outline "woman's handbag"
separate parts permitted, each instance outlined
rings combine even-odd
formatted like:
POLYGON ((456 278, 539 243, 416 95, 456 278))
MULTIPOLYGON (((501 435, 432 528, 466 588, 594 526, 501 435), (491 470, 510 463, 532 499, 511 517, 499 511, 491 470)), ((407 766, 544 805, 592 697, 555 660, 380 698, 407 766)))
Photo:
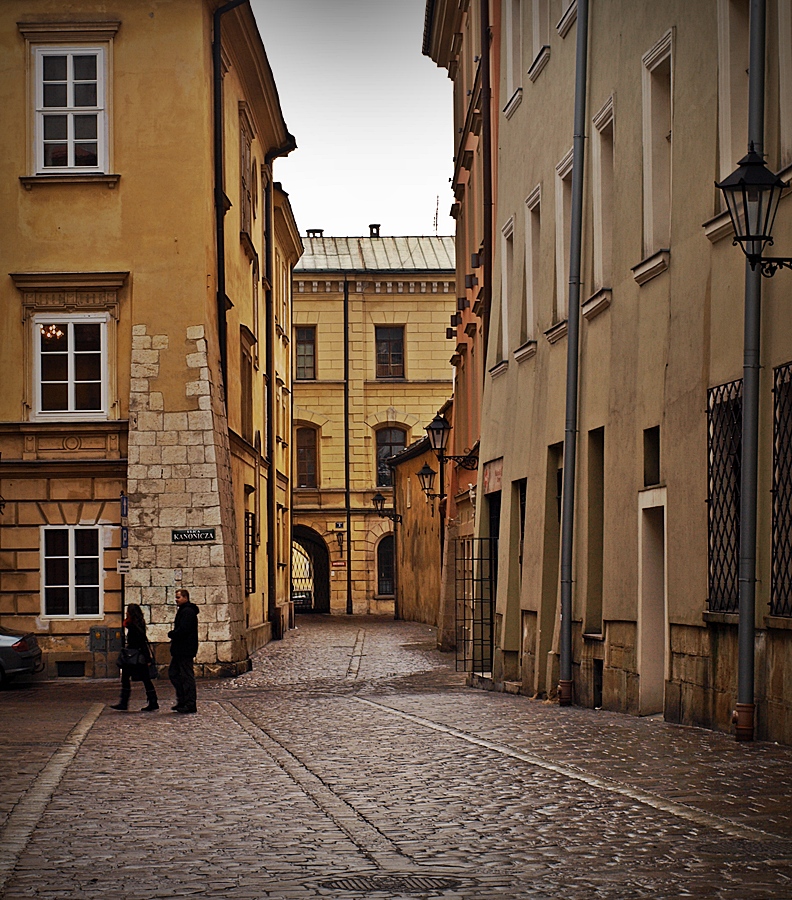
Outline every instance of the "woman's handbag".
POLYGON ((147 664, 147 660, 140 650, 133 648, 126 647, 121 649, 117 661, 118 668, 123 668, 147 664))

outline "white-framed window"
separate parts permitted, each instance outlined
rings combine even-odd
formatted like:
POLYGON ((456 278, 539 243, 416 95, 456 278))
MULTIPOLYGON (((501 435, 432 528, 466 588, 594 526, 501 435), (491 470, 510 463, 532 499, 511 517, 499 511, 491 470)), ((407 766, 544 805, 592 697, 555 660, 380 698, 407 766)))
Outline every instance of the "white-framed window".
POLYGON ((528 70, 529 79, 534 82, 547 64, 550 56, 550 39, 549 35, 550 23, 550 17, 549 0, 532 0, 531 17, 532 38, 531 42, 532 56, 532 62, 528 70))
POLYGON ((781 169, 792 165, 792 99, 792 0, 778 0, 777 5, 779 94, 779 127, 780 151, 778 163, 781 169))
POLYGON ((501 233, 501 301, 500 332, 500 346, 498 358, 498 362, 509 359, 509 331, 510 293, 513 289, 514 275, 514 218, 513 216, 503 225, 501 233))
POLYGON ((34 413, 37 418, 68 418, 99 419, 108 417, 107 323, 110 315, 106 313, 75 315, 53 314, 36 314, 33 318, 34 400, 34 413))
POLYGON ((538 292, 540 264, 541 212, 541 188, 538 184, 525 201, 525 245, 524 249, 525 283, 525 301, 524 306, 521 339, 523 344, 535 339, 535 315, 538 292))
POLYGON ((504 0, 505 38, 506 62, 505 70, 506 78, 506 93, 507 101, 504 112, 509 119, 521 100, 522 86, 522 0, 504 0))
POLYGON ((556 323, 568 319, 570 235, 572 191, 573 148, 570 149, 556 166, 555 186, 556 266, 556 300, 554 313, 556 323))
POLYGON ((593 158, 594 266, 594 289, 611 288, 612 276, 613 197, 614 175, 614 114, 613 95, 593 118, 594 131, 592 144, 593 158))
POLYGON ((99 47, 38 46, 34 50, 35 86, 35 170, 37 174, 88 173, 108 173, 108 129, 106 99, 107 77, 105 48, 99 47))
POLYGON ((725 179, 737 166, 737 162, 747 153, 748 125, 749 12, 749 0, 718 0, 718 112, 719 134, 719 180, 725 179))
POLYGON ((644 257, 647 258, 670 245, 671 207, 672 126, 673 118, 673 31, 668 31, 658 43, 643 57, 642 78, 643 108, 643 191, 644 257))
POLYGON ((81 526, 60 525, 41 527, 41 615, 46 618, 100 618, 103 614, 103 535, 101 526, 81 526))

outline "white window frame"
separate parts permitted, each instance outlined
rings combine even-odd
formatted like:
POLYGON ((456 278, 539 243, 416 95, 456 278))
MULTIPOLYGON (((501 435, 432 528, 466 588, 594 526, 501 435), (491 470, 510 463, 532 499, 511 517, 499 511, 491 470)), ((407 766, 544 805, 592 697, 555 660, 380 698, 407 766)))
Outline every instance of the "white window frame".
POLYGON ((105 529, 100 525, 75 525, 60 524, 40 526, 40 578, 41 618, 47 620, 95 620, 104 618, 104 553, 105 529), (98 612, 88 614, 76 614, 75 609, 75 574, 74 570, 75 562, 75 531, 90 529, 98 531, 98 612), (69 612, 64 615, 58 615, 48 614, 46 610, 46 573, 45 532, 55 530, 68 530, 69 568, 68 600, 69 612))
MULTIPOLYGON (((39 175, 86 174, 105 174, 109 173, 108 134, 108 120, 106 100, 108 89, 107 53, 105 47, 94 45, 90 46, 48 44, 33 46, 35 119, 34 126, 34 172, 39 175), (43 107, 43 59, 48 56, 72 56, 74 55, 97 55, 97 105, 93 107, 76 107, 69 103, 72 98, 67 98, 67 106, 62 108, 43 107), (44 165, 44 140, 43 125, 44 115, 60 114, 68 116, 68 140, 69 154, 72 164, 58 167, 44 165), (78 166, 73 164, 73 149, 76 142, 73 135, 73 118, 80 113, 97 115, 97 166, 78 166)), ((69 82, 69 93, 71 93, 71 82, 69 82)))
POLYGON ((594 128, 592 145, 593 177, 594 250, 593 259, 595 290, 612 287, 613 229, 614 216, 613 209, 613 195, 615 170, 614 153, 614 105, 612 94, 591 122, 594 128))
POLYGON ((718 18, 718 113, 719 133, 719 180, 725 179, 736 167, 738 162, 747 152, 748 130, 748 83, 749 47, 748 0, 718 0, 717 10, 718 18), (740 17, 738 4, 742 4, 745 15, 740 17))
POLYGON ((109 403, 108 330, 109 313, 95 313, 75 314, 52 312, 35 314, 32 319, 33 389, 33 418, 39 420, 71 420, 90 421, 105 420, 109 418, 108 407, 109 403), (68 363, 69 410, 42 410, 40 328, 49 324, 100 324, 101 379, 101 410, 74 410, 74 348, 71 340, 68 363))
POLYGON ((506 92, 507 102, 503 112, 509 119, 520 104, 522 97, 522 0, 503 0, 505 25, 506 75, 506 92))
POLYGON ((507 220, 501 230, 501 317, 500 325, 501 333, 500 352, 498 362, 508 360, 510 344, 509 335, 510 293, 513 289, 514 273, 514 215, 507 220))
POLYGON ((556 269, 556 294, 555 323, 568 320, 570 235, 572 192, 572 173, 574 158, 574 147, 570 149, 555 167, 556 269))
POLYGON ((645 54, 642 60, 643 128, 643 193, 644 259, 648 258, 662 250, 670 250, 672 178, 673 155, 674 81, 673 30, 669 30, 652 49, 645 54), (667 61, 669 69, 668 121, 666 121, 664 99, 658 92, 658 71, 667 61), (669 132, 665 133, 666 126, 670 126, 669 132))
POLYGON ((784 170, 792 166, 792 116, 789 112, 792 108, 792 0, 777 0, 779 89, 779 116, 780 150, 779 168, 784 170))
POLYGON ((532 0, 532 62, 528 70, 529 79, 534 83, 550 60, 550 19, 549 0, 532 0))
POLYGON ((526 342, 535 340, 536 334, 535 315, 538 292, 539 262, 541 231, 541 188, 538 184, 525 201, 525 244, 524 249, 525 257, 524 261, 525 271, 525 304, 524 308, 525 324, 525 336, 526 342))

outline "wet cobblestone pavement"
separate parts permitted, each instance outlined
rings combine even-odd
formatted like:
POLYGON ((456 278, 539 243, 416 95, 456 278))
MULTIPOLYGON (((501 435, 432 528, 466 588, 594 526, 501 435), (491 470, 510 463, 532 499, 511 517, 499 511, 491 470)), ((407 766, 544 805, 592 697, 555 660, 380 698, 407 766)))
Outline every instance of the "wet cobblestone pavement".
MULTIPOLYGON (((449 655, 434 650, 434 631, 426 626, 380 619, 299 617, 298 628, 255 654, 253 671, 231 681, 199 683, 199 716, 168 713, 173 697, 168 681, 159 681, 160 713, 119 713, 108 708, 117 698, 117 683, 102 681, 15 685, 0 694, 0 897, 140 900, 187 897, 256 900, 267 898, 456 898, 462 900, 497 898, 792 898, 792 749, 769 744, 738 744, 727 735, 597 711, 572 708, 466 688, 449 655)), ((134 686, 132 710, 144 704, 142 689, 134 686)))

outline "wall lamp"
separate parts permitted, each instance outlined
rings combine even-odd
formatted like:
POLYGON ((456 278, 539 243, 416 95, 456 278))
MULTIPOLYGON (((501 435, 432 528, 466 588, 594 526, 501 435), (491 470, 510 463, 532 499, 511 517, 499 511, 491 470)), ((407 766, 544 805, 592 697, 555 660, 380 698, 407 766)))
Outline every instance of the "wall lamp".
POLYGON ((392 510, 388 510, 384 508, 385 498, 380 492, 377 492, 372 499, 373 505, 377 514, 381 518, 386 518, 394 522, 400 523, 403 520, 401 515, 392 510))
POLYGON ((740 245, 753 270, 758 265, 763 276, 771 277, 781 268, 792 268, 792 258, 774 257, 763 258, 762 254, 766 246, 773 244, 772 230, 782 192, 790 186, 768 169, 763 159, 751 143, 747 155, 740 160, 737 169, 721 182, 715 184, 723 193, 735 235, 734 243, 740 245))
POLYGON ((445 453, 451 429, 450 423, 438 413, 425 429, 429 438, 430 444, 436 455, 441 466, 448 461, 453 461, 463 468, 470 470, 478 469, 478 457, 469 454, 461 455, 446 455, 445 453))
POLYGON ((428 499, 443 499, 441 494, 432 493, 434 482, 437 472, 425 463, 423 467, 416 473, 418 479, 422 490, 428 499))
POLYGON ((340 530, 335 532, 337 542, 340 555, 343 559, 343 553, 345 536, 346 532, 340 530))

